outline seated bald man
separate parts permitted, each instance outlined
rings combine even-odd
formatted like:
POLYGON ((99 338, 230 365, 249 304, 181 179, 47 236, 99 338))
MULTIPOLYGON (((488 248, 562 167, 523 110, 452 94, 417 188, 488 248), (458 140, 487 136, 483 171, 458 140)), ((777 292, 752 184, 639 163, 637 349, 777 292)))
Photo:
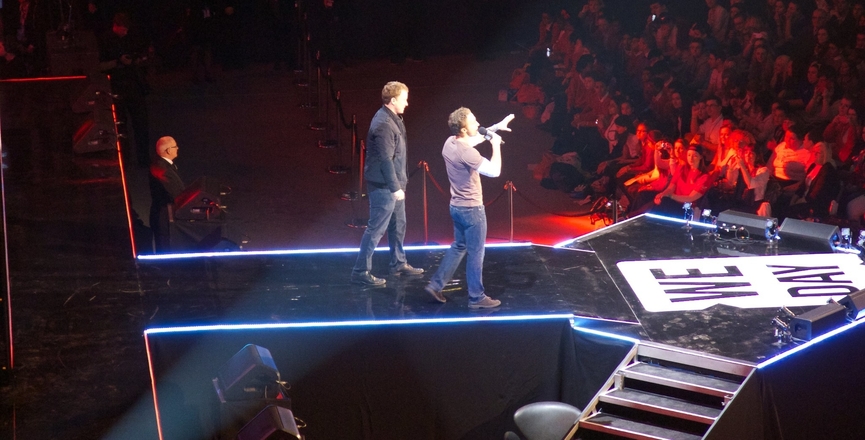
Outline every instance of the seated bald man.
POLYGON ((169 224, 168 204, 173 204, 176 197, 184 190, 185 186, 178 172, 174 161, 178 155, 178 146, 174 138, 167 136, 159 139, 156 144, 156 157, 150 165, 149 183, 152 201, 150 211, 150 225, 153 233, 156 253, 162 253, 170 250, 169 224))

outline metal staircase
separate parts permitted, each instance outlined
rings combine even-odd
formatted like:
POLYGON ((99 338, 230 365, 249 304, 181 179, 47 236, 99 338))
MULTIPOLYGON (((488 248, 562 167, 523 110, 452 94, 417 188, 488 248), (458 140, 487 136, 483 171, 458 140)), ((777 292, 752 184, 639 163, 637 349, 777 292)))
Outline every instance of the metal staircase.
POLYGON ((652 343, 640 342, 585 409, 578 424, 574 439, 647 439, 692 440, 701 439, 720 416, 725 406, 735 395, 755 365, 750 363, 652 343))

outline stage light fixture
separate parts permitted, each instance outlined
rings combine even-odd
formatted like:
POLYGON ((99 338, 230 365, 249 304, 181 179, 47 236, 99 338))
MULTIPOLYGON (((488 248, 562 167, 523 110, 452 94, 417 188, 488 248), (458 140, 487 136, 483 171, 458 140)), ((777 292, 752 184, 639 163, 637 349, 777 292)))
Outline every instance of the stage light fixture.
POLYGON ((792 318, 790 323, 792 338, 800 340, 809 340, 842 326, 847 323, 847 309, 833 300, 826 304, 792 318))
POLYGON ((774 332, 774 336, 781 343, 788 343, 795 339, 799 341, 807 341, 840 327, 848 321, 856 320, 851 315, 860 315, 865 316, 857 307, 857 302, 860 306, 865 307, 865 292, 854 299, 850 299, 859 293, 855 294, 849 295, 839 302, 831 300, 826 304, 799 315, 797 315, 784 306, 780 308, 771 322, 774 332))
POLYGON ((251 344, 247 344, 219 369, 217 377, 212 379, 214 387, 221 402, 261 399, 279 399, 282 395, 282 384, 280 374, 268 349, 251 344))
POLYGON ((865 317, 865 289, 863 289, 846 296, 839 301, 839 304, 845 307, 847 311, 847 318, 851 321, 855 321, 865 317))
POLYGON ((236 440, 297 440, 303 438, 300 433, 294 415, 290 409, 273 405, 268 405, 242 428, 237 434, 236 440))

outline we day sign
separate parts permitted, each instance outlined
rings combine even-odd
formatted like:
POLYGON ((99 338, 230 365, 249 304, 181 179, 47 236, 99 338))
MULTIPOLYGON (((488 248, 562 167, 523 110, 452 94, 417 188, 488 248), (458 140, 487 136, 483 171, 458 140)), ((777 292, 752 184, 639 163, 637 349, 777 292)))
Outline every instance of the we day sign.
POLYGON ((624 261, 617 264, 619 269, 647 311, 658 312, 701 310, 719 304, 742 308, 763 308, 811 306, 824 305, 830 298, 838 300, 865 287, 865 267, 857 255, 845 254, 819 254, 815 255, 798 255, 641 261, 624 261))

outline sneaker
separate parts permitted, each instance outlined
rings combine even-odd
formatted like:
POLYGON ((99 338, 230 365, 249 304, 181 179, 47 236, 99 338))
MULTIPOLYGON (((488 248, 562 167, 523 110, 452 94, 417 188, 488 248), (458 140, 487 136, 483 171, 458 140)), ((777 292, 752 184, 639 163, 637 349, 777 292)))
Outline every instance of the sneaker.
POLYGON ((473 309, 484 309, 493 308, 497 307, 501 305, 501 301, 491 298, 485 295, 478 300, 472 300, 470 299, 468 308, 473 309))
POLYGON ((446 299, 443 295, 441 291, 437 291, 430 286, 432 285, 428 285, 424 287, 424 290, 432 296, 437 301, 441 303, 446 303, 446 299))
POLYGON ((390 275, 419 275, 424 273, 424 270, 419 268, 415 268, 407 263, 394 267, 390 267, 390 275))
POLYGON ((375 277, 367 271, 360 273, 352 273, 351 278, 351 283, 356 284, 375 286, 380 286, 386 283, 385 279, 375 277))

